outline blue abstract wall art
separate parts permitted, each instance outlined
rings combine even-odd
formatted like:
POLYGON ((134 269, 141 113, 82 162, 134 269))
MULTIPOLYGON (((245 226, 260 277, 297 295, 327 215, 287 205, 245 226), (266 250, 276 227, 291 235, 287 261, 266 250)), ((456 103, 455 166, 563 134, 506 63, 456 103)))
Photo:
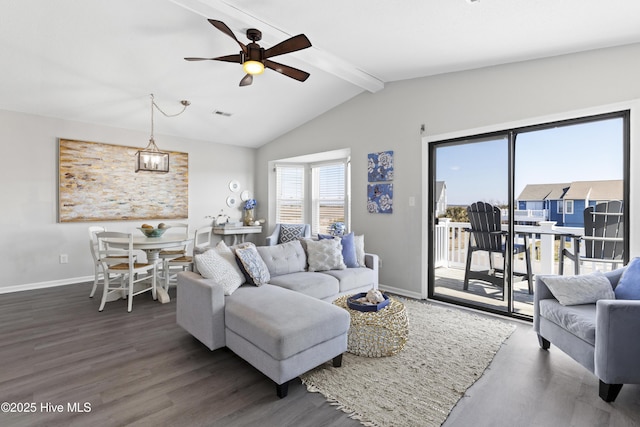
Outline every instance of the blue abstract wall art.
POLYGON ((393 151, 381 151, 383 152, 369 153, 368 156, 368 182, 381 182, 392 181, 394 174, 393 151))
POLYGON ((389 183, 380 183, 376 184, 368 184, 367 201, 367 209, 369 213, 378 213, 389 214, 393 212, 393 184, 389 183))
POLYGON ((393 210, 393 185, 388 181, 393 181, 394 175, 394 170, 393 151, 382 151, 368 154, 368 175, 367 204, 367 212, 372 213, 392 214, 393 210))

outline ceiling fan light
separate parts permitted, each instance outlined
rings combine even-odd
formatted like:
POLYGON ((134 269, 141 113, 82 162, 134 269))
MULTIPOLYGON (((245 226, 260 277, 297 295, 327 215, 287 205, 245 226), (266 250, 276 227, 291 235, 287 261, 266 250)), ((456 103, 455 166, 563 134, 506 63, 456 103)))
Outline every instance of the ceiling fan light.
POLYGON ((248 60, 243 63, 243 70, 248 74, 253 75, 262 74, 264 71, 264 65, 262 62, 253 60, 248 60))

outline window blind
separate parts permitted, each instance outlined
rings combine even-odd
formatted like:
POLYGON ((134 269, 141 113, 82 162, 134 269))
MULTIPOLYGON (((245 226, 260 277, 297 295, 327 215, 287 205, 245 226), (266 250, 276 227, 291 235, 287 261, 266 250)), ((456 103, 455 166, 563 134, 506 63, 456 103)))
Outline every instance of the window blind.
POLYGON ((277 193, 276 208, 276 223, 305 223, 304 213, 305 183, 304 176, 306 167, 298 165, 278 165, 276 168, 276 189, 277 193))
POLYGON ((312 213, 313 217, 312 228, 312 233, 316 234, 319 233, 325 234, 329 233, 331 225, 336 222, 342 222, 346 224, 345 203, 345 162, 312 166, 312 180, 313 188, 312 213))

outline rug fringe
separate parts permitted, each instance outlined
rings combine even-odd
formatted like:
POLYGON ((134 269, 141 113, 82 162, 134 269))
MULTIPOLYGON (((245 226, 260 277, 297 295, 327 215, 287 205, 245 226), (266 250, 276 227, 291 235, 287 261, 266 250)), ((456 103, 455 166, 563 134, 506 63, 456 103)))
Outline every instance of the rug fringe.
POLYGON ((338 400, 331 396, 329 396, 324 393, 314 385, 306 380, 305 378, 301 378, 302 382, 307 388, 308 392, 318 393, 322 394, 325 398, 328 404, 335 407, 345 413, 350 418, 359 421, 363 426, 368 427, 381 427, 380 425, 371 420, 367 419, 363 416, 352 409, 340 403, 338 400))

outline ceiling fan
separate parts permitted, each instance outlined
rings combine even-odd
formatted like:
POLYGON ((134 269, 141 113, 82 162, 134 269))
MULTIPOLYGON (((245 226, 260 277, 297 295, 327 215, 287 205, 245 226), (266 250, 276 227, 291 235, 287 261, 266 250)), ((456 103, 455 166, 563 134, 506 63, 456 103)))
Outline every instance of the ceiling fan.
POLYGON ((209 19, 208 20, 213 26, 236 41, 242 50, 237 54, 223 56, 212 58, 197 58, 189 57, 184 59, 188 61, 215 60, 242 64, 244 70, 246 74, 240 82, 239 86, 247 86, 252 84, 254 75, 260 74, 264 71, 265 67, 278 72, 286 76, 297 80, 303 82, 308 78, 310 74, 301 70, 282 64, 272 61, 269 58, 288 53, 293 52, 311 47, 311 43, 303 33, 290 38, 268 49, 265 49, 255 42, 262 40, 262 34, 259 30, 251 28, 247 30, 246 36, 252 42, 246 45, 239 41, 228 26, 221 21, 209 19))

